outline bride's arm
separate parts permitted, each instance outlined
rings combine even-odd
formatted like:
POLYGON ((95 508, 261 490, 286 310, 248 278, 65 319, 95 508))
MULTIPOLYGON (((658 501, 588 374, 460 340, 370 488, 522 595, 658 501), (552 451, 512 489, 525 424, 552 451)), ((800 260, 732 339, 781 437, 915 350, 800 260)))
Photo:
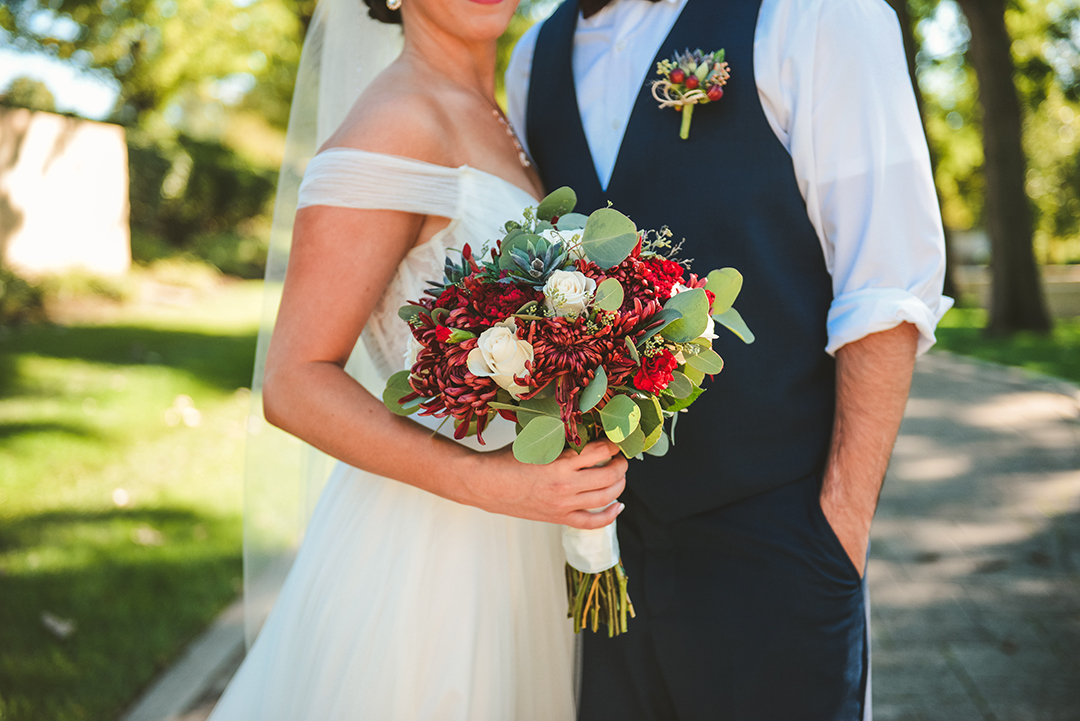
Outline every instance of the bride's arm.
POLYGON ((409 484, 451 500, 500 514, 594 529, 609 524, 621 510, 621 503, 595 515, 584 509, 604 507, 616 499, 625 485, 626 460, 618 456, 607 467, 592 467, 619 452, 609 441, 591 443, 580 456, 569 450, 549 466, 520 464, 507 449, 479 454, 387 410, 381 402, 343 370, 360 333, 414 239, 431 231, 426 217, 399 212, 309 206, 298 211, 280 310, 267 358, 263 392, 266 420, 350 465, 409 484))

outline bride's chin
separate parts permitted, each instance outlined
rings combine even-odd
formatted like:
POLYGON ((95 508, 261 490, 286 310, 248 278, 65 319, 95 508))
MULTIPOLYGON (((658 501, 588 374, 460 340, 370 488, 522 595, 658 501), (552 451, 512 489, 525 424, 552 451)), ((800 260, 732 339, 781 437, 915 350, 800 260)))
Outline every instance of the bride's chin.
POLYGON ((453 34, 471 41, 488 41, 498 39, 508 26, 519 0, 412 0, 418 5, 426 5, 431 20, 453 34))

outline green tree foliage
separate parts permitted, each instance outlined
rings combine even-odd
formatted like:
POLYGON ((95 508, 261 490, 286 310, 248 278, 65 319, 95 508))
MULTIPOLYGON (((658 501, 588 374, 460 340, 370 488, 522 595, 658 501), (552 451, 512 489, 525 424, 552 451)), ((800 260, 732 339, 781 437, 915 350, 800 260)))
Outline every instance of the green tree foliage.
POLYGON ((19 77, 12 81, 5 92, 0 95, 0 103, 11 106, 26 108, 33 110, 52 112, 56 110, 54 97, 45 84, 38 80, 27 77, 19 77))
MULTIPOLYGON (((1026 190, 1033 206, 1036 250, 1039 261, 1054 263, 1080 262, 1080 96, 1080 0, 1011 0, 1006 11, 1006 22, 1011 37, 1015 85, 1024 109, 1024 146, 1028 163, 1026 190)), ((939 159, 936 178, 943 201, 943 216, 948 227, 964 230, 983 226, 985 195, 982 139, 983 121, 976 78, 970 59, 970 33, 966 21, 952 0, 910 0, 908 5, 916 22, 916 36, 920 44, 919 77, 926 101, 928 135, 939 159)))
POLYGON ((226 0, 53 0, 46 6, 35 0, 8 0, 0 22, 24 49, 38 49, 112 75, 119 82, 121 91, 115 119, 149 130, 163 123, 166 107, 186 92, 244 74, 258 80, 280 67, 296 67, 301 24, 293 3, 285 0, 257 0, 247 4, 226 0))
POLYGON ((227 232, 241 226, 249 219, 268 212, 276 181, 273 174, 252 168, 227 147, 215 142, 201 141, 182 134, 171 152, 155 146, 129 148, 130 158, 132 224, 136 229, 162 237, 175 247, 184 248, 198 235, 227 232))

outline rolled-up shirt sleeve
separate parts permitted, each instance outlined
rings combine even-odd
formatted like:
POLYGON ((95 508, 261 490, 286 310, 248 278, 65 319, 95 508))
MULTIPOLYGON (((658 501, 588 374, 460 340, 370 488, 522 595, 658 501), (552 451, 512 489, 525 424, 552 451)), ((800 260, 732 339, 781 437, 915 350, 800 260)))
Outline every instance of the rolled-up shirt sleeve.
POLYGON ((919 354, 933 346, 936 325, 953 302, 942 294, 945 258, 943 229, 926 143, 909 76, 897 17, 883 0, 819 0, 816 16, 778 18, 777 33, 789 37, 765 63, 776 62, 774 102, 765 104, 782 142, 786 139, 811 221, 816 228, 832 279, 834 297, 828 317, 828 353, 833 354, 845 344, 909 321, 920 330, 919 354))

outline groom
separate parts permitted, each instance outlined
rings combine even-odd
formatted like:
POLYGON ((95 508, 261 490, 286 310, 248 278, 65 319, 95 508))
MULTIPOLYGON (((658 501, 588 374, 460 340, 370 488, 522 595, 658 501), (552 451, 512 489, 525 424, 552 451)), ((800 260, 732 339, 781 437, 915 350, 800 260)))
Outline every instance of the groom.
POLYGON ((547 187, 573 186, 582 213, 611 203, 645 229, 669 226, 698 271, 732 265, 746 277, 738 306, 758 339, 749 346, 722 330, 716 346, 727 366, 678 424, 675 446, 667 456, 631 463, 618 532, 637 615, 628 633, 612 639, 591 633, 585 637, 581 720, 853 721, 869 717, 868 627, 863 576, 871 521, 908 392, 915 356, 933 344, 935 324, 952 303, 942 296, 943 234, 928 159, 895 16, 883 0, 568 0, 519 41, 506 76, 510 113, 547 187), (679 138, 679 113, 659 108, 649 89, 658 62, 686 49, 725 50, 732 75, 721 100, 696 108, 687 141, 679 138))

